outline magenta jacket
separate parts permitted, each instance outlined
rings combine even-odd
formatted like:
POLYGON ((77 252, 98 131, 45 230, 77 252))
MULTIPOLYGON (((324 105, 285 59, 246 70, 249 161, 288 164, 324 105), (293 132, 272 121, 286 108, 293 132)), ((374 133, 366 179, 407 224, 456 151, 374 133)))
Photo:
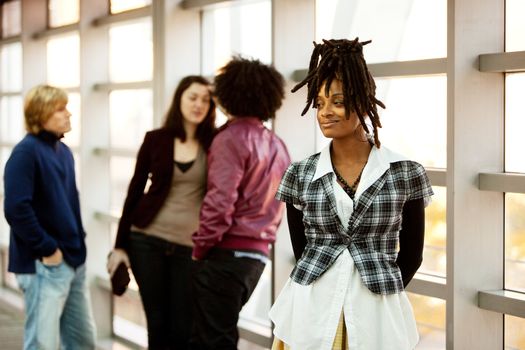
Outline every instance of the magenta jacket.
POLYGON ((194 248, 193 256, 198 259, 204 258, 212 247, 240 250, 253 250, 268 254, 269 244, 275 242, 275 235, 283 214, 283 204, 274 198, 281 179, 290 162, 290 158, 284 142, 271 131, 266 128, 257 117, 244 117, 235 119, 216 135, 208 154, 208 167, 207 190, 201 209, 199 230, 193 235, 194 248))

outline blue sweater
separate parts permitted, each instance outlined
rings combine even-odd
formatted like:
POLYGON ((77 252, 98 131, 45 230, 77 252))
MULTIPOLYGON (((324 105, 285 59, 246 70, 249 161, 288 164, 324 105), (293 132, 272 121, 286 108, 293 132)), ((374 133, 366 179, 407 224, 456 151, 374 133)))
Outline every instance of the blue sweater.
POLYGON ((81 221, 79 199, 75 179, 74 160, 70 149, 49 132, 43 132, 38 135, 27 134, 14 148, 6 164, 4 176, 5 195, 4 202, 4 212, 11 229, 8 270, 15 273, 35 273, 35 260, 53 254, 57 247, 61 249, 65 261, 71 266, 76 268, 85 262, 86 256, 85 235, 81 221))

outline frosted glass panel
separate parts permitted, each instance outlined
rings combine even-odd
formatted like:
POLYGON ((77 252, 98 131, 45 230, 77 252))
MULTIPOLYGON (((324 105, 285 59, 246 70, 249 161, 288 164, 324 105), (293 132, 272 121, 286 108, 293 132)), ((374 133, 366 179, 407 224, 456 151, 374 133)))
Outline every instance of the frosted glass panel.
POLYGON ((385 110, 379 109, 380 117, 383 127, 379 129, 379 136, 382 144, 403 154, 409 158, 418 162, 427 167, 446 168, 446 76, 435 76, 430 77, 383 79, 376 79, 378 88, 377 93, 378 98, 383 101, 386 106, 385 110))
POLYGON ((521 0, 505 0, 505 7, 506 12, 505 17, 505 26, 506 24, 505 32, 506 40, 505 47, 507 52, 514 51, 521 51, 525 50, 525 21, 523 20, 525 17, 525 1, 521 0))
POLYGON ((0 98, 0 140, 3 142, 10 142, 15 143, 21 140, 25 133, 25 124, 23 112, 23 101, 21 96, 5 96, 0 98))
POLYGON ((71 125, 71 131, 65 134, 64 141, 68 146, 72 147, 76 147, 80 146, 81 125, 80 106, 80 93, 68 93, 68 102, 67 107, 72 115, 70 119, 71 125))
POLYGON ((115 82, 146 81, 152 79, 153 71, 153 55, 152 32, 151 19, 148 19, 130 24, 112 26, 109 31, 110 49, 110 53, 109 57, 110 63, 110 81, 115 82))
POLYGON ((153 128, 153 109, 152 94, 151 90, 118 90, 110 93, 110 127, 111 147, 138 149, 147 131, 153 128))
POLYGON ((240 54, 244 57, 258 59, 265 63, 271 63, 271 27, 272 23, 271 10, 271 1, 253 1, 242 5, 232 4, 231 6, 203 11, 202 31, 203 35, 202 45, 203 75, 214 75, 218 69, 230 60, 232 55, 240 54))
POLYGON ((113 14, 122 12, 126 11, 143 7, 151 4, 151 0, 111 0, 110 3, 110 12, 113 14))
POLYGON ((517 291, 525 292, 525 202, 525 194, 515 194, 507 193, 505 196, 505 288, 517 291))
POLYGON ((1 33, 3 38, 4 38, 21 34, 21 1, 20 0, 16 1, 5 2, 2 6, 2 17, 0 22, 2 23, 1 33))
POLYGON ((47 43, 47 80, 50 85, 61 87, 75 87, 79 85, 80 79, 80 61, 79 57, 80 51, 80 46, 79 37, 77 33, 70 35, 62 36, 50 39, 47 43))
POLYGON ((5 92, 21 92, 22 88, 22 47, 21 43, 14 43, 12 44, 4 45, 0 47, 0 91, 5 92))
POLYGON ((420 340, 415 349, 418 350, 441 349, 445 349, 446 339, 445 325, 446 319, 446 301, 436 298, 428 297, 411 293, 407 293, 413 308, 417 324, 420 340))
POLYGON ((48 0, 49 17, 49 27, 57 27, 75 23, 79 21, 79 0, 48 0))
POLYGON ((136 158, 113 156, 110 159, 110 180, 111 188, 110 211, 120 214, 123 206, 129 183, 133 174, 136 158))
POLYGON ((336 38, 342 38, 353 39, 358 36, 361 40, 372 40, 372 44, 365 47, 365 56, 368 62, 378 62, 412 60, 440 57, 446 57, 446 46, 447 2, 443 0, 399 0, 395 1, 373 0, 316 0, 316 40, 336 38))
POLYGON ((505 99, 506 97, 505 110, 505 170, 508 172, 518 172, 525 173, 525 158, 523 155, 523 149, 525 149, 525 139, 523 136, 523 130, 525 130, 525 119, 524 117, 525 109, 523 105, 523 93, 525 90, 525 73, 516 73, 514 74, 507 74, 506 79, 505 99))

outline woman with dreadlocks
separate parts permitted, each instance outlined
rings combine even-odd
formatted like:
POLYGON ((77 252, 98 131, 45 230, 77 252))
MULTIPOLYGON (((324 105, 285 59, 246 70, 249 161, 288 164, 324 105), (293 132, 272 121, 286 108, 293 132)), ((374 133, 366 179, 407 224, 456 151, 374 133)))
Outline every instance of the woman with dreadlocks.
POLYGON ((381 126, 377 106, 385 107, 375 96, 375 83, 367 68, 363 55, 363 45, 370 43, 356 40, 325 40, 314 47, 307 77, 294 88, 292 93, 306 84, 308 89, 307 104, 302 114, 306 113, 311 105, 316 108, 319 126, 324 136, 331 139, 330 145, 318 153, 290 166, 282 179, 276 198, 286 203, 292 244, 297 263, 270 312, 270 317, 275 324, 273 349, 314 350, 332 349, 399 350, 413 349, 419 341, 414 316, 404 288, 410 281, 422 262, 424 231, 424 209, 433 192, 424 167, 381 146, 377 130, 381 126))

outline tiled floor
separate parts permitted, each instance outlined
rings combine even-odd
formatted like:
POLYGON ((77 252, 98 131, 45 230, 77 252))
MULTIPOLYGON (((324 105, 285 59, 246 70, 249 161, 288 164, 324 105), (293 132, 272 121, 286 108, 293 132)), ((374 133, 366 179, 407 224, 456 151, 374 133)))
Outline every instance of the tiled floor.
POLYGON ((23 327, 24 323, 23 314, 18 310, 4 303, 0 302, 0 348, 3 350, 18 350, 22 349, 23 339, 23 327))
MULTIPOLYGON (((22 349, 23 339, 23 333, 24 317, 22 312, 18 309, 0 300, 0 349, 5 350, 18 350, 22 349)), ((238 350, 264 350, 266 349, 251 343, 244 340, 240 340, 238 350)), ((129 349, 128 347, 120 346, 114 342, 108 346, 101 346, 100 349, 105 349, 109 348, 113 350, 122 349, 129 349)))

